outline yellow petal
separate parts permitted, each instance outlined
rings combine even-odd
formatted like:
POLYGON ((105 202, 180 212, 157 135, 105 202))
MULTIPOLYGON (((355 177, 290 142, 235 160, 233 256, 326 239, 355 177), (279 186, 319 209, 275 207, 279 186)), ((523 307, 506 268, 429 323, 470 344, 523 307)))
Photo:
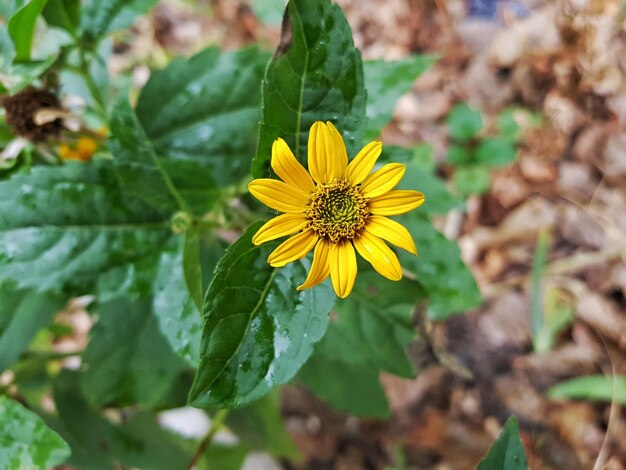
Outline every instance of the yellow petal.
POLYGON ((272 150, 272 155, 271 166, 275 173, 286 183, 308 194, 314 190, 314 184, 312 179, 306 170, 297 160, 287 144, 283 139, 279 138, 273 143, 272 150))
POLYGON ((303 214, 284 214, 270 220, 259 229, 252 239, 253 244, 258 245, 284 236, 291 235, 303 229, 308 225, 309 221, 305 218, 303 214))
POLYGON ((333 146, 334 154, 333 160, 334 162, 334 177, 341 177, 345 174, 348 162, 347 151, 343 138, 340 133, 330 121, 327 121, 327 125, 334 142, 333 146))
POLYGON ((317 234, 311 230, 307 230, 294 236, 292 236, 276 248, 269 256, 267 262, 274 267, 281 267, 291 262, 302 258, 307 255, 310 250, 314 247, 319 238, 317 234))
POLYGON ((364 147, 349 164, 346 171, 346 177, 351 183, 356 185, 365 179, 370 173, 374 167, 376 162, 382 151, 382 142, 371 142, 364 147))
POLYGON ((288 213, 303 213, 308 202, 308 196, 304 193, 281 181, 264 178, 262 179, 256 179, 249 183, 248 189, 252 195, 269 207, 278 211, 288 213))
POLYGON ((406 170, 405 165, 397 163, 391 163, 385 165, 381 168, 367 177, 364 181, 361 187, 361 193, 368 198, 372 198, 383 195, 393 189, 400 181, 404 175, 406 170))
POLYGON ((330 275, 335 292, 341 298, 347 297, 352 291, 355 281, 357 273, 357 268, 356 257, 353 246, 350 242, 342 242, 332 244, 330 249, 329 260, 330 275))
POLYGON ((378 273, 391 280, 395 281, 400 280, 402 276, 402 272, 400 264, 396 255, 385 243, 382 239, 366 231, 362 231, 360 236, 353 238, 354 245, 361 256, 369 262, 378 273))
POLYGON ((324 281, 329 275, 329 256, 331 244, 326 238, 321 238, 315 247, 313 261, 307 277, 304 283, 296 288, 300 290, 313 287, 324 281))
POLYGON ((308 147, 308 161, 309 171, 314 180, 321 184, 329 182, 334 178, 342 175, 345 168, 342 164, 340 155, 341 150, 338 146, 337 136, 328 125, 320 121, 316 121, 312 126, 309 134, 308 147))
POLYGON ((410 211, 422 205, 425 199, 423 194, 419 192, 410 190, 393 190, 368 201, 368 207, 371 213, 376 215, 389 216, 402 214, 410 211))
POLYGON ((417 255, 417 250, 414 242, 409 232, 404 226, 397 222, 386 217, 373 215, 367 218, 365 229, 374 235, 384 239, 396 246, 417 255))

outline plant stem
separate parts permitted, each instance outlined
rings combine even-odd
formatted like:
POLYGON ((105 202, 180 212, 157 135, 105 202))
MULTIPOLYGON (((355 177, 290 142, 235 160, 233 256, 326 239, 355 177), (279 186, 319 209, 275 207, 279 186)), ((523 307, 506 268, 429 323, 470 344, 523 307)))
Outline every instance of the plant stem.
POLYGON ((98 113, 106 120, 107 116, 105 100, 100 90, 90 74, 89 65, 85 56, 85 52, 81 49, 79 52, 79 57, 80 65, 78 70, 89 90, 97 106, 98 113))
POLYGON ((187 470, 192 470, 201 458, 212 442, 216 434, 222 426, 229 412, 229 409, 224 409, 216 412, 216 413, 212 418, 211 427, 206 435, 200 443, 187 467, 187 470))

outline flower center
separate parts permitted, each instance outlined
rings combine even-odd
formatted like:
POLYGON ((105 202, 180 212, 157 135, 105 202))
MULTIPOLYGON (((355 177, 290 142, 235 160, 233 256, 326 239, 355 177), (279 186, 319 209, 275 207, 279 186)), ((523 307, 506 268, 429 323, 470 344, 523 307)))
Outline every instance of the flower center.
POLYGON ((351 239, 365 226, 365 220, 369 215, 366 200, 357 188, 344 179, 335 179, 328 183, 317 186, 316 191, 312 194, 310 204, 306 212, 306 216, 310 221, 310 226, 320 237, 327 236, 334 244, 344 238, 351 239))

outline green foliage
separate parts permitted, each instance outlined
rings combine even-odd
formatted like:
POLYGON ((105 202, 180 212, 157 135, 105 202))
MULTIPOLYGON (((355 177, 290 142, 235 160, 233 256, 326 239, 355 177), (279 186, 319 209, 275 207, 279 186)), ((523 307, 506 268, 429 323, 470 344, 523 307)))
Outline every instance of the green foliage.
POLYGON ((216 408, 240 406, 260 397, 276 385, 287 383, 310 356, 313 345, 324 335, 334 296, 327 285, 313 290, 297 291, 296 287, 305 279, 305 266, 298 261, 280 269, 271 268, 265 261, 277 243, 256 247, 251 242, 252 235, 260 228, 260 224, 254 224, 226 252, 217 267, 205 300, 204 309, 205 324, 202 338, 200 364, 190 395, 190 403, 195 406, 216 408))
POLYGON ((35 167, 29 173, 18 174, 11 179, 0 183, 0 282, 13 281, 20 288, 30 288, 40 291, 63 291, 80 293, 92 286, 95 279, 104 270, 145 256, 160 246, 169 235, 168 218, 136 201, 126 201, 116 181, 114 170, 108 162, 89 165, 71 164, 60 167, 35 167))
POLYGON ((430 144, 421 144, 412 149, 390 145, 384 145, 382 154, 379 159, 379 163, 387 163, 396 162, 405 164, 406 168, 405 178, 398 184, 397 189, 418 190, 426 195, 426 202, 418 211, 433 215, 444 214, 453 209, 461 208, 463 203, 458 197, 450 193, 443 182, 436 174, 436 170, 433 159, 433 150, 430 144))
POLYGON ((253 11, 259 20, 268 25, 276 26, 281 24, 281 23, 287 2, 286 0, 252 0, 251 5, 253 11))
POLYGON ((85 0, 83 3, 81 16, 80 27, 85 41, 98 41, 108 33, 126 28, 132 25, 139 16, 145 13, 153 7, 157 0, 85 0))
POLYGON ((453 178, 453 182, 455 187, 462 197, 466 197, 472 194, 483 194, 489 189, 490 181, 490 173, 488 169, 484 167, 476 165, 469 165, 458 168, 455 172, 453 178))
POLYGON ((201 212, 208 210, 219 193, 217 188, 237 183, 248 174, 252 155, 257 141, 257 125, 260 118, 260 90, 259 86, 269 55, 253 47, 234 52, 221 54, 217 48, 209 48, 188 60, 174 59, 164 70, 154 73, 142 91, 137 104, 137 115, 158 155, 163 167, 186 202, 194 209, 201 212))
POLYGON ((122 298, 103 303, 99 309, 100 319, 91 332, 90 342, 82 357, 86 370, 81 384, 89 402, 95 407, 114 405, 122 406, 135 403, 139 403, 154 407, 160 403, 180 374, 183 363, 171 350, 167 342, 159 330, 156 318, 150 314, 150 304, 143 299, 132 302, 122 298))
POLYGON ((311 126, 316 121, 332 121, 342 134, 350 155, 355 155, 361 146, 364 131, 366 95, 360 54, 354 45, 350 28, 339 6, 327 0, 290 0, 287 9, 288 17, 283 24, 281 42, 268 67, 263 82, 263 115, 260 130, 258 150, 253 163, 253 175, 258 178, 267 176, 273 142, 279 137, 284 138, 299 160, 306 165, 307 145, 306 137, 311 126))
POLYGON ((480 462, 477 467, 477 470, 528 470, 528 465, 523 445, 520 439, 519 427, 516 418, 512 416, 507 421, 499 437, 493 444, 486 456, 480 462))
POLYGON ((436 62, 436 56, 417 55, 406 59, 390 62, 382 60, 368 61, 363 63, 366 90, 368 94, 368 99, 366 108, 367 124, 365 132, 365 139, 369 141, 377 138, 381 130, 391 119, 393 110, 398 99, 410 90, 415 80, 431 66, 436 62))
POLYGON ((282 420, 280 409, 280 395, 276 390, 249 405, 231 411, 227 419, 227 424, 231 430, 235 432, 242 441, 253 449, 266 451, 274 455, 289 458, 298 458, 298 450, 287 431, 282 420))
POLYGON ((548 391, 548 396, 552 398, 559 398, 597 400, 617 403, 621 405, 626 405, 626 376, 622 375, 611 376, 597 375, 590 375, 575 378, 562 382, 552 387, 548 391))
POLYGON ((398 254, 403 266, 414 274, 416 278, 428 294, 428 316, 434 320, 443 320, 454 314, 477 307, 481 302, 480 292, 472 275, 460 258, 460 251, 457 245, 438 232, 426 218, 418 215, 406 215, 401 218, 401 223, 406 226, 413 237, 419 252, 418 257, 400 250, 398 254))
POLYGON ((53 467, 65 461, 70 454, 70 450, 68 446, 59 435, 47 427, 37 415, 26 409, 19 403, 6 397, 0 396, 0 415, 2 419, 2 426, 0 426, 0 467, 7 470, 20 470, 28 468, 48 468, 53 467))
POLYGON ((381 417, 388 416, 388 405, 378 379, 379 371, 384 370, 405 377, 414 377, 414 371, 406 355, 406 347, 415 337, 416 333, 412 323, 414 305, 424 299, 424 293, 416 283, 405 280, 396 283, 382 278, 370 270, 360 274, 350 299, 338 301, 335 307, 338 319, 330 323, 327 333, 316 349, 314 355, 302 370, 299 377, 309 388, 336 408, 358 415, 381 417))
POLYGON ((0 334, 0 372, 7 368, 18 359, 22 352, 26 349, 38 330, 50 323, 53 314, 64 304, 60 296, 47 293, 40 293, 27 289, 18 289, 8 283, 0 285, 0 334))
POLYGON ((465 103, 461 103, 454 106, 447 119, 449 134, 452 140, 448 148, 447 161, 456 167, 453 177, 454 187, 461 196, 467 197, 473 194, 482 194, 488 191, 490 183, 490 169, 505 166, 515 161, 517 150, 516 146, 521 138, 524 128, 539 124, 537 117, 520 108, 508 108, 502 111, 497 119, 497 129, 500 135, 490 136, 483 136, 483 118, 480 112, 471 108, 465 103))
MULTIPOLYGON (((255 247, 250 240, 268 214, 247 195, 251 164, 255 176, 268 176, 272 142, 282 136, 306 166, 308 128, 317 120, 331 120, 343 134, 351 158, 390 121, 396 101, 436 59, 420 55, 394 62, 372 61, 363 65, 340 7, 329 0, 290 0, 280 44, 273 56, 255 46, 225 53, 212 46, 189 58, 174 58, 163 70, 153 71, 143 90, 134 89, 128 73, 110 79, 106 63, 125 35, 110 35, 131 25, 154 5, 156 0, 28 0, 0 5, 6 27, 0 29, 0 93, 13 93, 30 85, 85 99, 81 130, 63 129, 57 141, 28 143, 18 157, 0 162, 0 370, 11 369, 9 388, 69 443, 73 453, 32 414, 13 401, 0 396, 0 405, 18 408, 34 431, 17 444, 0 435, 0 468, 49 467, 62 463, 84 469, 137 468, 166 469, 187 468, 204 444, 161 429, 155 411, 187 405, 217 410, 209 442, 229 409, 226 424, 242 443, 228 448, 211 443, 198 456, 197 469, 239 469, 250 448, 294 459, 298 453, 282 422, 278 387, 295 379, 341 411, 373 417, 386 417, 390 411, 379 377, 381 371, 411 378, 417 374, 405 351, 418 338, 413 317, 416 307, 427 304, 429 317, 439 321, 473 307, 481 300, 474 280, 462 262, 458 248, 434 229, 428 218, 462 206, 462 199, 449 193, 437 173, 430 145, 424 143, 409 149, 386 145, 378 163, 400 162, 406 164, 406 176, 398 188, 424 191, 427 202, 417 213, 401 217, 420 248, 420 256, 398 253, 407 272, 404 280, 394 283, 363 267, 351 297, 338 302, 328 281, 312 289, 297 291, 311 265, 311 256, 275 270, 266 261, 279 240, 255 247), (93 322, 85 349, 71 352, 73 360, 80 359, 80 373, 68 370, 54 339, 85 334, 53 317, 73 296, 94 296, 88 312, 93 322), (88 162, 64 162, 58 144, 92 137, 97 154, 88 162), (54 415, 38 407, 52 390, 56 408, 54 415)), ((517 117, 503 120, 503 134, 475 142, 483 121, 469 107, 450 116, 451 133, 461 153, 457 164, 480 168, 504 164, 510 157, 517 117)), ((258 15, 271 23, 286 2, 252 3, 258 15)), ((0 149, 11 145, 15 137, 0 113, 0 149)), ((23 435, 11 429, 11 440, 23 435)), ((0 409, 3 424, 8 413, 0 409)))
POLYGON ((55 26, 61 28, 74 35, 80 23, 80 13, 81 7, 80 0, 48 0, 43 11, 43 15, 47 23, 51 26, 55 26))
POLYGON ((20 62, 28 61, 30 59, 31 49, 36 20, 46 4, 47 0, 29 0, 20 8, 15 13, 10 19, 8 25, 9 33, 15 45, 15 61, 20 62))
POLYGON ((476 137, 482 128, 483 124, 483 119, 481 113, 478 111, 469 107, 468 103, 461 103, 454 106, 447 119, 450 136, 458 142, 464 142, 476 137))

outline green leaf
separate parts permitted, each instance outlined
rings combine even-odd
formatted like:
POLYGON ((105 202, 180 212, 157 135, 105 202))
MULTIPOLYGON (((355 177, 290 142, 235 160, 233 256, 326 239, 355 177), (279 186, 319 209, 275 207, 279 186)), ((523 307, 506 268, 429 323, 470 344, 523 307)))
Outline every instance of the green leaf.
POLYGON ((379 380, 379 371, 364 363, 348 363, 341 358, 324 355, 326 354, 316 352, 301 370, 299 377, 309 389, 336 409, 348 412, 353 415, 376 418, 385 418, 389 416, 389 406, 383 389, 379 380))
POLYGON ((489 190, 490 182, 490 174, 488 169, 484 167, 476 165, 469 166, 464 166, 456 169, 452 179, 455 187, 461 196, 466 197, 473 194, 483 194, 489 190))
POLYGON ((335 308, 338 318, 330 323, 327 333, 317 347, 312 357, 302 369, 298 377, 312 390, 335 407, 355 415, 383 417, 388 415, 388 406, 378 379, 379 372, 383 370, 405 377, 415 377, 415 372, 406 355, 406 347, 417 335, 411 319, 415 305, 424 299, 424 293, 416 283, 405 280, 398 282, 388 281, 369 269, 360 273, 350 298, 336 302, 335 308))
POLYGON ((30 290, 16 289, 9 283, 2 283, 0 287, 0 372, 7 368, 20 357, 21 353, 26 349, 39 329, 50 323, 55 312, 59 310, 64 304, 63 298, 47 293, 38 293, 30 290))
POLYGON ((164 167, 187 202, 202 212, 206 211, 217 195, 216 185, 221 187, 237 183, 249 173, 250 157, 253 153, 257 139, 257 128, 259 119, 260 85, 268 55, 253 47, 223 54, 216 48, 206 49, 190 59, 177 58, 170 62, 166 69, 154 73, 142 91, 137 106, 137 114, 164 167))
POLYGON ((80 21, 80 0, 48 0, 46 5, 43 11, 43 15, 47 23, 51 26, 55 26, 64 29, 74 36, 80 21))
POLYGON ((537 126, 541 123, 541 115, 523 108, 514 106, 504 109, 499 115, 497 119, 497 125, 502 137, 514 143, 520 139, 524 130, 530 127, 537 126))
POLYGON ((253 163, 253 176, 258 177, 267 176, 273 142, 279 137, 285 139, 299 160, 306 165, 307 136, 311 125, 316 121, 332 121, 343 136, 349 155, 355 155, 362 143, 366 97, 360 53, 354 45, 350 28, 339 6, 327 0, 291 0, 288 5, 280 43, 268 67, 263 84, 263 111, 257 155, 253 163))
POLYGON ((157 274, 153 282, 154 290, 152 307, 162 333, 174 351, 187 362, 195 367, 198 366, 200 345, 202 334, 201 306, 199 309, 190 293, 185 282, 184 267, 184 258, 187 245, 184 241, 180 240, 176 249, 163 251, 159 257, 157 274))
POLYGON ((456 243, 447 239, 433 227, 432 223, 425 218, 417 214, 411 214, 399 218, 399 222, 406 226, 414 239, 419 253, 418 257, 399 249, 398 254, 402 266, 415 274, 417 280, 423 287, 429 298, 428 309, 429 318, 433 320, 443 320, 452 315, 477 307, 481 302, 481 296, 473 276, 461 260, 460 251, 456 243))
POLYGON ((183 363, 172 351, 159 330, 156 319, 151 311, 150 302, 145 300, 130 300, 119 298, 99 305, 99 320, 91 331, 89 344, 83 355, 83 360, 86 370, 82 380, 82 386, 88 400, 93 406, 98 407, 115 404, 124 405, 139 403, 152 407, 159 405, 181 373, 183 363))
POLYGON ((67 464, 74 468, 89 470, 108 470, 119 467, 158 470, 183 469, 189 463, 193 452, 180 445, 180 439, 161 429, 154 414, 145 411, 133 416, 122 425, 115 425, 92 410, 80 391, 80 374, 64 369, 54 383, 54 396, 59 419, 48 418, 49 423, 65 438, 72 448, 72 456, 67 464))
POLYGON ((200 242, 200 230, 195 227, 186 232, 185 237, 185 242, 182 262, 185 282, 191 296, 198 310, 202 310, 203 302, 203 285, 201 261, 200 242))
POLYGON ((373 271, 359 273, 360 279, 348 300, 337 301, 335 308, 339 319, 331 323, 326 335, 320 345, 325 354, 334 357, 341 357, 344 361, 352 363, 368 363, 370 367, 384 370, 403 377, 414 377, 414 371, 406 356, 406 347, 415 337, 416 332, 411 320, 413 310, 416 304, 424 299, 424 293, 416 283, 404 280, 397 282, 388 281, 373 271))
POLYGON ((244 407, 230 410, 227 420, 227 425, 243 442, 249 445, 255 450, 268 452, 272 455, 293 459, 297 458, 299 452, 287 430, 281 415, 280 406, 280 394, 276 389, 250 405, 244 407))
POLYGON ((467 103, 461 103, 454 106, 447 119, 447 123, 449 128, 449 132, 451 137, 456 140, 462 142, 466 141, 477 136, 482 127, 482 116, 480 112, 469 107, 467 103))
POLYGON ((590 375, 575 378, 562 382, 550 388, 547 393, 550 398, 566 398, 596 400, 612 402, 622 405, 626 405, 626 376, 622 375, 617 375, 613 377, 601 375, 590 375))
POLYGON ((472 151, 467 147, 458 145, 451 144, 448 149, 446 157, 447 162, 453 165, 458 166, 462 166, 467 165, 473 163, 474 159, 474 155, 472 151))
POLYGON ((368 120, 364 138, 368 141, 378 137, 382 129, 391 120, 393 111, 399 98, 410 91, 415 80, 437 61, 436 56, 416 55, 405 59, 389 62, 383 60, 367 61, 363 63, 366 90, 368 95, 366 114, 368 120))
POLYGON ((547 352, 546 345, 542 331, 545 331, 545 319, 544 304, 545 294, 543 281, 548 255, 550 250, 551 236, 549 230, 543 229, 539 233, 535 249, 535 253, 533 258, 530 291, 530 304, 531 322, 533 338, 533 348, 536 353, 543 353, 547 352))
POLYGON ((8 21, 8 30, 15 46, 15 56, 14 60, 17 62, 25 62, 30 60, 30 56, 36 20, 46 4, 47 0, 30 0, 21 7, 8 21))
POLYGON ((502 138, 491 138, 481 141, 475 153, 476 161, 480 164, 486 165, 492 167, 498 167, 507 165, 515 161, 516 155, 516 149, 513 143, 506 139, 502 138))
POLYGON ((110 131, 109 146, 113 155, 118 174, 123 190, 135 195, 156 208, 179 209, 183 210, 186 206, 168 175, 162 166, 135 113, 123 93, 114 107, 110 124, 110 131))
POLYGON ((2 419, 2 426, 0 426, 0 468, 8 470, 20 470, 32 468, 51 468, 64 462, 70 456, 70 449, 66 442, 56 433, 47 427, 43 421, 35 414, 25 408, 21 404, 6 397, 0 395, 0 415, 2 419))
POLYGON ((224 445, 212 444, 205 452, 202 458, 198 464, 198 470, 240 470, 244 467, 244 463, 249 451, 248 447, 241 445, 236 445, 228 446, 224 445))
POLYGON ((86 41, 96 41, 100 39, 108 33, 126 28, 132 25, 138 17, 146 13, 153 7, 157 0, 84 0, 82 8, 80 26, 86 41))
POLYGON ((269 26, 276 26, 281 24, 286 4, 286 0, 252 0, 251 5, 253 11, 256 17, 263 23, 269 26))
POLYGON ((111 162, 101 161, 88 164, 73 163, 58 167, 35 167, 28 173, 17 174, 7 181, 0 182, 0 282, 11 280, 20 288, 31 288, 41 292, 54 292, 67 291, 83 293, 92 288, 95 278, 107 269, 125 264, 149 255, 171 236, 169 218, 135 200, 126 199, 119 188, 111 162))
POLYGON ((462 207, 463 203, 459 198, 448 191, 443 180, 437 176, 435 167, 432 163, 432 146, 425 144, 412 149, 389 145, 384 145, 382 154, 378 163, 389 163, 394 162, 406 164, 406 172, 404 177, 397 187, 397 189, 417 190, 423 193, 426 198, 424 205, 420 207, 419 211, 429 214, 445 214, 451 210, 462 207))
POLYGON ((486 456, 478 463, 477 470, 528 470, 528 465, 523 445, 520 438, 519 427, 516 418, 512 416, 507 421, 498 439, 494 442, 486 456))
POLYGON ((202 340, 200 365, 190 395, 190 402, 193 406, 222 408, 244 405, 265 394, 275 386, 288 382, 311 354, 313 346, 324 334, 328 323, 328 315, 334 300, 334 295, 328 284, 312 289, 297 292, 296 287, 306 278, 305 262, 298 261, 279 269, 271 268, 265 260, 278 243, 254 246, 250 240, 262 224, 254 224, 229 248, 217 267, 206 297, 204 308, 205 322, 202 340))

